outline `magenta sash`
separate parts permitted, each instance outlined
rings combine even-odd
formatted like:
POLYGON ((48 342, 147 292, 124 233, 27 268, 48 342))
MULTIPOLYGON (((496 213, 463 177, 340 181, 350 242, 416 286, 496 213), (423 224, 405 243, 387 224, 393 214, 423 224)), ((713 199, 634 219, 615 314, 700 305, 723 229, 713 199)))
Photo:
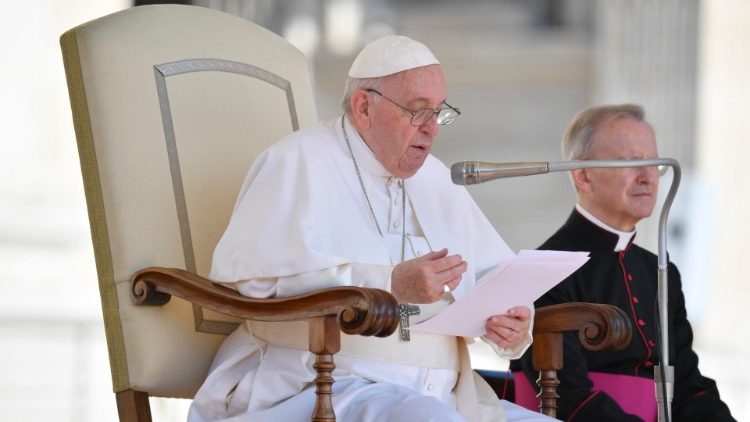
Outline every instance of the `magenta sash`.
MULTIPOLYGON (((627 375, 614 374, 598 372, 589 372, 589 379, 593 382, 593 391, 601 391, 612 397, 625 412, 640 417, 646 422, 656 422, 658 406, 656 401, 654 383, 652 379, 627 375)), ((534 389, 523 372, 514 372, 515 398, 515 403, 533 411, 539 411, 539 400, 534 389)))

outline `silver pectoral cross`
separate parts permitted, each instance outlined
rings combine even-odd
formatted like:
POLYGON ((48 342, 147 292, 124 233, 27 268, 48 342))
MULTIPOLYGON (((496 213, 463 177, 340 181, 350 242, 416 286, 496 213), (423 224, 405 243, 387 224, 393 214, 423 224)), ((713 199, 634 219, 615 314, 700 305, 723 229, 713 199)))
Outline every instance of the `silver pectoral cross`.
POLYGON ((402 341, 410 341, 409 318, 410 316, 419 314, 420 310, 418 305, 408 304, 401 304, 398 305, 400 320, 400 337, 402 341))

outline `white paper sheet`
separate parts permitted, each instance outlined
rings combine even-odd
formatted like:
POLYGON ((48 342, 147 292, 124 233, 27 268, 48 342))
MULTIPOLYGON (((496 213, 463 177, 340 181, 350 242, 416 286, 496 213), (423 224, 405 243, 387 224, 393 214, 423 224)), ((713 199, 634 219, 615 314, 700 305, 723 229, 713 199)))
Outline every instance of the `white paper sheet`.
POLYGON ((476 287, 434 316, 411 327, 410 330, 475 338, 484 335, 486 320, 491 316, 505 314, 510 308, 520 305, 532 306, 533 302, 588 261, 589 252, 546 251, 542 250, 521 250, 519 254, 502 261, 497 267, 491 270, 478 281, 476 287))

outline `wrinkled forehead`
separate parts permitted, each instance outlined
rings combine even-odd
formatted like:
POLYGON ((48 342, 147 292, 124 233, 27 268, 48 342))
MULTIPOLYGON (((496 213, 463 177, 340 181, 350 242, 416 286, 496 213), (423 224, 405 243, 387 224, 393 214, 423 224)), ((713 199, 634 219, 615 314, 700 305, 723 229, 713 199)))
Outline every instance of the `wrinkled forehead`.
POLYGON ((439 103, 445 100, 446 90, 446 84, 445 77, 440 65, 429 65, 400 72, 390 76, 386 79, 384 88, 389 94, 397 96, 402 99, 411 101, 417 99, 422 99, 436 101, 439 103))
POLYGON ((649 123, 630 117, 622 117, 611 121, 602 123, 598 126, 593 138, 591 147, 590 154, 599 158, 640 158, 657 156, 657 148, 654 131, 649 123))

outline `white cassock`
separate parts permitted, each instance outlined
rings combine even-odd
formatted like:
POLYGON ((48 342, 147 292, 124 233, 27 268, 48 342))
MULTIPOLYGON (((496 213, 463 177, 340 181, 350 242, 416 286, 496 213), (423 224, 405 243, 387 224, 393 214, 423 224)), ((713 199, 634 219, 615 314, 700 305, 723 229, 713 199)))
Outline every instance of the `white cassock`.
MULTIPOLYGON (((346 131, 374 212, 384 236, 379 234, 355 170, 338 118, 294 133, 265 150, 254 163, 244 183, 229 224, 214 253, 210 277, 235 288, 244 295, 255 297, 285 297, 327 287, 352 285, 390 290, 392 266, 401 262, 402 224, 406 224, 406 260, 447 247, 450 254, 460 254, 469 265, 458 288, 436 304, 421 305, 421 313, 412 319, 413 324, 430 316, 473 287, 477 278, 513 253, 494 229, 464 188, 452 185, 448 168, 430 155, 421 169, 405 182, 407 204, 402 204, 402 186, 384 168, 345 118, 346 131)), ((547 420, 552 420, 496 398, 487 385, 471 376, 464 339, 412 331, 409 343, 400 340, 398 331, 387 338, 342 335, 340 352, 334 356, 333 405, 338 421, 414 421, 547 420)), ((307 351, 307 327, 305 322, 277 323, 245 323, 226 339, 215 358, 207 378, 193 400, 188 421, 301 421, 310 420, 315 400, 313 354, 307 351)), ((504 350, 493 345, 498 354, 507 358, 519 357, 531 342, 531 333, 517 350, 504 350)))

